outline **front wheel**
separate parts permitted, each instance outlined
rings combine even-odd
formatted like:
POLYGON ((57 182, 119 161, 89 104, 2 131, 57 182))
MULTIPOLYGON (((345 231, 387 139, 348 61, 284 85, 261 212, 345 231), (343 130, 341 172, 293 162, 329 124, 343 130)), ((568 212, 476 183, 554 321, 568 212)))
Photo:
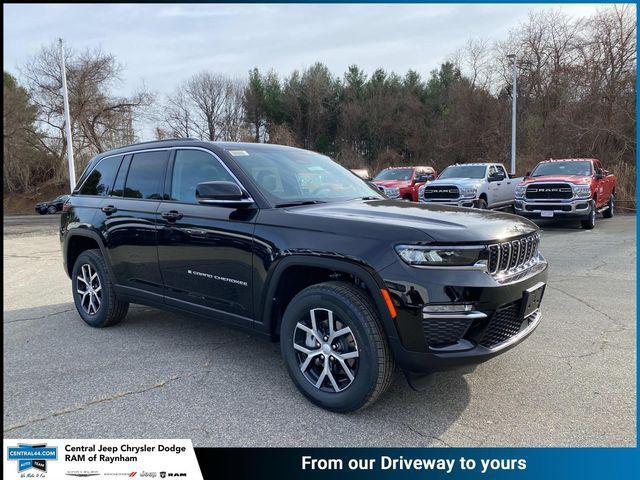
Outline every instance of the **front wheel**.
POLYGON ((130 303, 119 300, 116 296, 107 268, 106 263, 99 249, 83 251, 78 257, 74 265, 72 276, 72 283, 74 303, 79 314, 86 323, 93 327, 101 328, 117 324, 126 316, 130 303))
POLYGON ((591 206, 589 215, 587 219, 582 221, 581 224, 583 229, 585 229, 589 230, 594 228, 595 227, 596 217, 597 210, 596 203, 593 199, 591 202, 591 206))
POLYGON ((328 282, 308 287, 295 296, 287 307, 282 320, 280 341, 282 354, 291 377, 299 390, 313 403, 328 410, 345 413, 363 408, 374 402, 389 386, 394 369, 394 363, 377 313, 366 295, 354 285, 342 282, 328 282))
POLYGON ((482 198, 481 198, 477 201, 476 208, 481 209, 486 209, 488 208, 488 204, 486 199, 482 198))
POLYGON ((53 214, 57 213, 57 209, 54 205, 50 205, 47 210, 49 214, 53 214))

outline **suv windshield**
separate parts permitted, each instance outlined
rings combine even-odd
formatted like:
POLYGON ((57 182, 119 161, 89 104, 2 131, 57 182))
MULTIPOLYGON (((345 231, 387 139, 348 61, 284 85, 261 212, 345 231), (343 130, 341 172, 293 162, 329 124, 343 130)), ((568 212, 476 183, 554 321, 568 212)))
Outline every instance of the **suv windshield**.
POLYGON ((587 161, 570 161, 568 162, 550 162, 540 163, 531 174, 532 177, 537 177, 549 175, 568 175, 591 176, 591 163, 587 161))
POLYGON ((383 180, 388 180, 409 181, 413 173, 413 169, 390 168, 381 171, 374 179, 374 181, 383 180))
POLYGON ((482 165, 454 165, 446 168, 440 175, 437 179, 458 178, 462 178, 481 179, 485 177, 486 166, 482 165))
POLYGON ((239 165, 256 183, 264 194, 276 205, 303 202, 326 202, 368 197, 384 198, 379 192, 364 181, 326 156, 304 150, 284 147, 280 148, 276 147, 271 148, 243 146, 236 149, 231 148, 227 150, 239 165))

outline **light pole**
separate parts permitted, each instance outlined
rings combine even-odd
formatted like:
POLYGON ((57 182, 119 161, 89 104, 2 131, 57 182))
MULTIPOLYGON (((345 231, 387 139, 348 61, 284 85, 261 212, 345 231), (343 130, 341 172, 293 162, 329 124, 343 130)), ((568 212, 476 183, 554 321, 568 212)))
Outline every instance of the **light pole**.
POLYGON ((61 37, 59 40, 60 50, 61 72, 63 96, 64 107, 65 129, 67 148, 67 152, 69 175, 70 193, 72 193, 76 185, 74 159, 70 119, 68 95, 66 76, 66 69, 65 64, 63 42, 61 37))
POLYGON ((517 77, 516 58, 516 54, 510 54, 506 56, 512 63, 512 123, 511 146, 511 174, 515 176, 516 170, 516 102, 517 94, 516 83, 517 77))

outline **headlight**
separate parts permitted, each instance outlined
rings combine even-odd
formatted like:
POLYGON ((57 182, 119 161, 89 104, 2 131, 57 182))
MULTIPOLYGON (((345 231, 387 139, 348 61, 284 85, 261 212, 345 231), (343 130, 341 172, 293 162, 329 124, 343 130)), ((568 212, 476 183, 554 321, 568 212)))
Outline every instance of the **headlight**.
POLYGON ((419 187, 418 194, 419 196, 423 196, 425 190, 425 186, 424 185, 419 187))
POLYGON ((573 185, 573 192, 575 197, 583 198, 587 198, 591 196, 591 190, 589 185, 573 185))
POLYGON ((478 265, 479 261, 486 264, 486 260, 481 260, 481 254, 486 251, 485 247, 480 246, 468 247, 427 247, 412 245, 399 245, 394 248, 404 262, 410 265, 418 266, 422 265, 427 266, 471 266, 478 265))
POLYGON ((518 185, 520 186, 516 186, 515 191, 515 197, 518 198, 523 198, 525 194, 526 189, 526 185, 521 185, 523 186, 518 185))
POLYGON ((467 198, 475 198, 477 195, 477 189, 474 187, 461 187, 460 190, 461 196, 467 198))

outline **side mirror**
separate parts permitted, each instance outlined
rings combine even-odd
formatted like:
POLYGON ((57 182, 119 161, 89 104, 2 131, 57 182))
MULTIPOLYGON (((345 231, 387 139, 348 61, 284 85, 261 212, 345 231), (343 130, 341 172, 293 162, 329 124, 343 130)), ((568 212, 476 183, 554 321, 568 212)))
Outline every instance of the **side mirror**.
POLYGON ((236 183, 227 181, 212 181, 208 182, 199 183, 196 188, 196 200, 202 204, 215 205, 223 207, 239 208, 249 206, 253 204, 253 200, 246 197, 243 191, 236 183))
POLYGON ((531 171, 528 171, 525 173, 525 177, 527 177, 531 176, 531 171))
POLYGON ((595 177, 595 179, 600 180, 604 177, 602 169, 598 169, 596 172, 595 177))
POLYGON ((505 178, 504 174, 497 173, 492 175, 491 174, 488 178, 488 181, 491 182, 495 182, 504 180, 505 178))

